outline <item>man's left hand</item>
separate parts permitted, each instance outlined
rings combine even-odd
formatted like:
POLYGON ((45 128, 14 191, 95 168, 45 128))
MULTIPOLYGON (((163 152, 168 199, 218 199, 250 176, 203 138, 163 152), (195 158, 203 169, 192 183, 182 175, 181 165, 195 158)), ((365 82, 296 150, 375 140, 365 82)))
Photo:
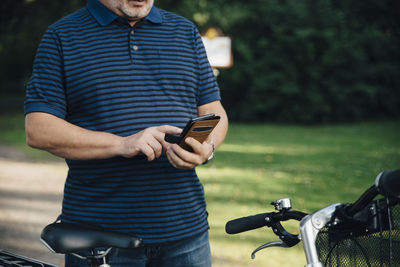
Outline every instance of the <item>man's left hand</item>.
POLYGON ((166 154, 169 161, 175 168, 184 169, 190 169, 194 168, 199 165, 203 164, 209 158, 213 152, 213 148, 211 144, 207 142, 200 143, 195 139, 190 137, 185 139, 185 141, 193 150, 193 152, 190 152, 182 148, 177 144, 173 144, 168 147, 166 154))

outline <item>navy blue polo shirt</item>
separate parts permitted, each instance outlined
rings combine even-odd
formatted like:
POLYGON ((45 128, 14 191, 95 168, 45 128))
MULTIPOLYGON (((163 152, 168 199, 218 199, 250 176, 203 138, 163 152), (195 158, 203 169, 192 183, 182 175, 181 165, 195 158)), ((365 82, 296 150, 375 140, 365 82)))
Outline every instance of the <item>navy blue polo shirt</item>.
MULTIPOLYGON (((25 114, 32 112, 45 112, 87 129, 112 133, 121 136, 134 134, 148 127, 167 124, 183 128, 188 119, 197 116, 197 107, 220 99, 218 86, 207 59, 201 38, 195 26, 188 20, 172 13, 153 7, 147 17, 132 27, 123 19, 119 17, 96 0, 89 0, 87 6, 56 22, 48 28, 38 49, 34 64, 33 73, 26 89, 25 114)), ((163 155, 150 163, 142 156, 131 158, 116 157, 102 160, 66 160, 69 169, 65 186, 61 220, 67 222, 80 222, 97 225, 116 231, 133 234, 143 239, 146 244, 156 244, 184 239, 202 233, 208 229, 207 216, 203 188, 194 170, 174 169, 163 155)))

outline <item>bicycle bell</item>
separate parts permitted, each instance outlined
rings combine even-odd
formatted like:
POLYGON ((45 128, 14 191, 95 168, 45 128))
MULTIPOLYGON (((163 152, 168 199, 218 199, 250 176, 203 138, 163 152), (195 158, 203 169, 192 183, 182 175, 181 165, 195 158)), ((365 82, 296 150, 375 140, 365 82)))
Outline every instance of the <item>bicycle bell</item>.
POLYGON ((271 203, 271 205, 273 205, 277 211, 290 210, 292 207, 290 198, 283 198, 271 203))

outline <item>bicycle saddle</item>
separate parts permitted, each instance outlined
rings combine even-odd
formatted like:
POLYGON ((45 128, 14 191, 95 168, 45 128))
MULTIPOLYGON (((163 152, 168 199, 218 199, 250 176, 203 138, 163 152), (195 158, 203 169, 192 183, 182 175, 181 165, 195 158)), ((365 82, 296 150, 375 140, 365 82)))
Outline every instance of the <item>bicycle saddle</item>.
POLYGON ((51 250, 56 253, 60 253, 64 254, 73 253, 84 250, 91 250, 95 248, 105 247, 124 248, 135 248, 141 245, 141 239, 130 235, 113 232, 99 228, 92 228, 85 225, 57 222, 56 222, 47 226, 42 230, 41 237, 41 241, 51 250))

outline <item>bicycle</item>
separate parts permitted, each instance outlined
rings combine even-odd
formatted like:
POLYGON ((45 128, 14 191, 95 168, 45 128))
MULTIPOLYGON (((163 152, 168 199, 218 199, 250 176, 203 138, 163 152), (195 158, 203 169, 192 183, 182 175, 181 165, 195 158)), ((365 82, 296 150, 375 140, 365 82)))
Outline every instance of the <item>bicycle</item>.
POLYGON ((271 228, 280 240, 267 243, 255 249, 251 255, 253 259, 258 251, 271 247, 292 247, 302 241, 307 264, 306 267, 360 266, 400 266, 400 170, 383 171, 375 178, 375 184, 363 193, 357 201, 351 204, 336 203, 323 208, 311 214, 307 214, 300 211, 291 210, 291 200, 286 198, 271 203, 277 212, 262 213, 229 221, 225 227, 227 234, 235 234, 267 226, 271 228), (282 226, 281 221, 295 220, 299 221, 299 234, 291 234, 282 226), (379 195, 383 196, 383 198, 374 199, 379 195))
MULTIPOLYGON (((259 214, 229 221, 226 225, 226 232, 231 235, 266 226, 271 227, 280 240, 265 244, 252 251, 252 259, 259 250, 275 246, 290 248, 302 241, 307 263, 306 267, 357 266, 400 266, 400 170, 383 172, 378 175, 374 184, 353 204, 332 204, 311 214, 307 214, 300 211, 291 210, 291 202, 289 198, 281 199, 272 203, 277 211, 259 214), (300 221, 299 228, 301 234, 291 234, 282 226, 281 221, 294 220, 300 221), (385 197, 374 200, 379 194, 385 197)), ((86 261, 90 267, 110 267, 108 259, 113 248, 120 249, 136 248, 142 245, 142 240, 134 236, 109 231, 104 229, 81 224, 64 223, 57 221, 45 227, 41 234, 41 240, 52 252, 64 254, 71 254, 86 261), (89 256, 83 256, 78 253, 85 250, 93 251, 89 256)), ((55 266, 21 256, 0 251, 0 266, 38 266, 55 267, 55 266)))

